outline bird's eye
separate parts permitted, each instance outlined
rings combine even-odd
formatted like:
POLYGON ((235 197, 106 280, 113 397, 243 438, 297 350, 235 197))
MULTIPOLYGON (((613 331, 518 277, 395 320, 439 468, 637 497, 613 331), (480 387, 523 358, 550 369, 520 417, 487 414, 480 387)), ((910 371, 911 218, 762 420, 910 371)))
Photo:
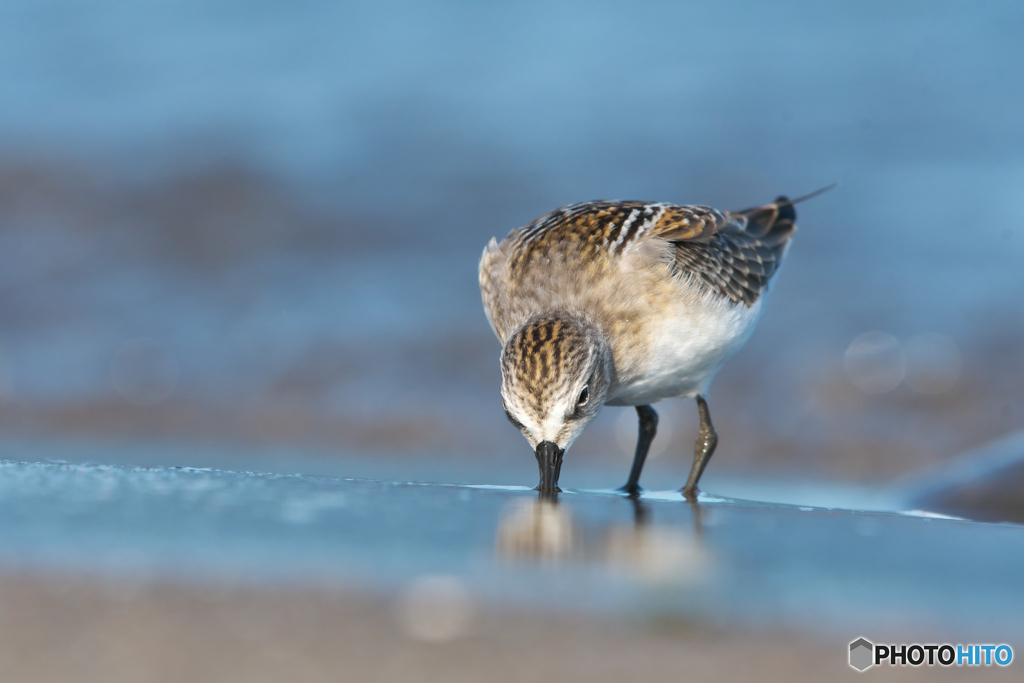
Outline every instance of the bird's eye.
POLYGON ((590 391, 588 387, 584 387, 578 399, 577 406, 582 406, 586 405, 589 400, 590 391))

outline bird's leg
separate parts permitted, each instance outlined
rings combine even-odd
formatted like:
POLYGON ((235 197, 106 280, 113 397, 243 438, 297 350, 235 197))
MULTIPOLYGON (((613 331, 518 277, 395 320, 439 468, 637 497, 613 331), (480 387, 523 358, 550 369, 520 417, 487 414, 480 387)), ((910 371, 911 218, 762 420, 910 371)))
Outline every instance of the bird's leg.
POLYGON ((687 500, 695 501, 698 490, 697 485, 718 443, 718 437, 711 421, 707 403, 702 396, 697 395, 696 400, 701 422, 697 439, 695 445, 695 451, 694 460, 688 480, 682 491, 687 500))
POLYGON ((641 490, 638 482, 651 444, 656 435, 658 420, 657 414, 650 405, 635 406, 639 420, 639 434, 634 459, 628 481, 619 491, 625 492, 631 496, 637 496, 641 490))

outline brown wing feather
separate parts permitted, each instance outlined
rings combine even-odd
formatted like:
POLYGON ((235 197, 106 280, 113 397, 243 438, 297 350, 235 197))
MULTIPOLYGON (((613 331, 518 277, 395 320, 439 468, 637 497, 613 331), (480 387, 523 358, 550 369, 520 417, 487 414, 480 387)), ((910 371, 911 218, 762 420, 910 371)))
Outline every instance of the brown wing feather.
POLYGON ((635 201, 593 201, 561 207, 540 217, 510 235, 519 260, 526 260, 533 254, 542 253, 551 248, 577 250, 579 256, 585 258, 596 254, 617 255, 640 240, 655 236, 672 242, 686 240, 698 242, 708 242, 717 231, 728 225, 729 219, 723 213, 705 206, 685 206, 635 201))
POLYGON ((779 266, 789 239, 795 229, 795 211, 788 201, 781 197, 773 204, 737 212, 722 212, 706 206, 624 201, 594 201, 560 207, 511 233, 510 265, 515 269, 555 249, 585 260, 603 256, 616 256, 638 241, 655 236, 674 244, 674 271, 736 303, 752 305, 766 288, 779 266))
POLYGON ((726 214, 729 222, 705 242, 672 240, 675 247, 675 271, 710 290, 728 298, 735 303, 743 303, 749 306, 757 301, 780 266, 790 238, 795 231, 796 212, 784 196, 767 206, 726 214))
POLYGON ((706 206, 696 205, 661 205, 665 210, 651 230, 651 234, 671 242, 680 242, 684 241, 703 243, 709 242, 719 231, 728 226, 729 220, 726 215, 719 211, 706 206))

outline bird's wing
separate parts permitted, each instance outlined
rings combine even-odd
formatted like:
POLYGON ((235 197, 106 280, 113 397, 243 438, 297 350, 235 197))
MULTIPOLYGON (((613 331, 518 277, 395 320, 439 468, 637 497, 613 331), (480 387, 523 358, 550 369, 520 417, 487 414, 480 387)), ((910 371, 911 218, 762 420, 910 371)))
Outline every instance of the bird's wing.
POLYGON ((795 230, 795 211, 789 201, 781 197, 772 204, 736 212, 722 212, 703 205, 679 205, 633 201, 593 201, 561 207, 512 232, 500 246, 513 268, 554 250, 573 252, 577 258, 590 259, 597 257, 612 259, 652 238, 670 242, 674 273, 738 304, 752 305, 760 296, 779 267, 789 239, 795 230))
POLYGON ((651 203, 636 201, 591 201, 561 207, 536 219, 522 228, 512 231, 506 241, 510 243, 510 254, 517 260, 527 260, 533 255, 554 250, 577 252, 579 256, 618 256, 641 241, 656 236, 670 241, 683 240, 705 241, 728 223, 728 218, 720 212, 705 206, 680 206, 663 203, 651 203))
POLYGON ((727 298, 737 304, 753 305, 765 290, 781 264, 791 237, 795 231, 796 213, 791 203, 783 196, 773 203, 762 207, 723 214, 726 221, 708 237, 706 228, 695 238, 677 239, 670 230, 666 238, 673 244, 674 268, 677 273, 709 291, 727 298))
POLYGON ((780 197, 774 204, 736 212, 722 212, 706 206, 628 201, 595 201, 563 206, 512 232, 500 243, 494 240, 484 249, 479 270, 481 292, 486 315, 499 339, 508 333, 509 287, 535 267, 547 268, 555 259, 586 263, 593 268, 613 267, 628 250, 656 242, 666 247, 654 250, 668 259, 672 272, 708 292, 738 304, 753 305, 763 293, 780 264, 795 226, 795 212, 790 201, 780 197))

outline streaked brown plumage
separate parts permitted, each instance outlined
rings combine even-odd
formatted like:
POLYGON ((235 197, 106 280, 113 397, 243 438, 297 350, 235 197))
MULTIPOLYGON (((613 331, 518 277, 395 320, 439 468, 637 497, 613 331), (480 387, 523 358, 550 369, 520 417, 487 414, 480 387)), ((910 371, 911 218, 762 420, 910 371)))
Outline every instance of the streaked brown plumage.
MULTIPOLYGON (((726 213, 709 207, 623 201, 596 201, 561 207, 512 232, 500 244, 492 238, 480 262, 480 283, 485 312, 502 345, 502 395, 506 411, 541 456, 542 446, 559 458, 603 405, 636 405, 651 439, 657 417, 647 404, 669 397, 696 397, 701 408, 704 455, 699 454, 686 489, 692 493, 715 442, 703 397, 716 371, 746 340, 758 318, 769 283, 778 270, 796 225, 793 203, 782 197, 767 206, 726 213)), ((634 492, 646 449, 639 448, 628 488, 634 492)))

